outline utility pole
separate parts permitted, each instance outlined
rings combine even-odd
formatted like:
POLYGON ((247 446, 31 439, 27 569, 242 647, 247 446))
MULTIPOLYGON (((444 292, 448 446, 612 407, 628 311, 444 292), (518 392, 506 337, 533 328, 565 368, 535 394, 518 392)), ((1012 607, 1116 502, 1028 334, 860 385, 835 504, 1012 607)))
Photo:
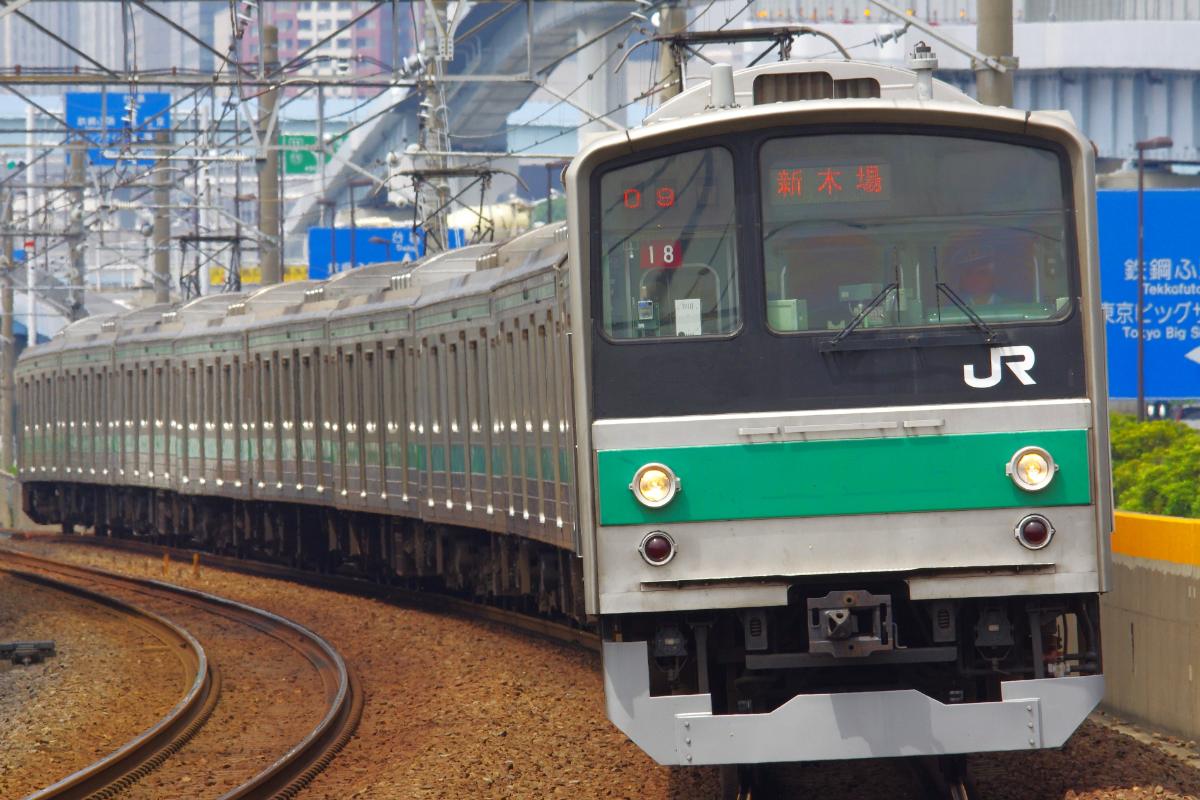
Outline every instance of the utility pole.
MULTIPOLYGON (((36 281, 34 259, 36 240, 29 237, 27 233, 24 249, 26 272, 27 314, 26 325, 28 346, 36 345, 38 338, 38 304, 36 292, 36 281)), ((30 103, 26 108, 26 152, 27 174, 31 179, 34 175, 34 147, 36 128, 36 110, 30 103)), ((25 197, 26 206, 25 217, 25 227, 31 229, 37 224, 34 216, 38 207, 34 181, 30 180, 27 185, 25 197)))
POLYGON ((153 278, 154 298, 155 304, 167 304, 170 298, 170 244, 171 234, 170 225, 171 173, 169 165, 168 131, 157 131, 154 138, 160 154, 153 172, 153 196, 154 210, 152 240, 153 256, 153 278))
MULTIPOLYGON (((676 53, 675 48, 665 44, 660 47, 658 72, 661 77, 662 88, 658 94, 659 102, 663 102, 683 92, 683 76, 681 68, 682 53, 676 53)), ((660 16, 659 35, 669 35, 677 33, 686 28, 686 9, 678 5, 672 4, 662 7, 659 12, 660 16)))
POLYGON ((1137 340, 1137 420, 1144 423, 1146 416, 1145 385, 1144 291, 1144 279, 1146 267, 1144 251, 1144 167, 1146 150, 1168 148, 1173 147, 1173 140, 1169 137, 1158 137, 1136 142, 1135 147, 1138 154, 1138 171, 1137 210, 1138 214, 1137 229, 1137 340))
MULTIPOLYGON (((445 0, 433 0, 425 6, 425 41, 437 43, 434 58, 429 59, 423 87, 425 98, 421 105, 424 126, 422 130, 424 150, 439 153, 448 152, 451 148, 448 128, 447 109, 440 79, 443 64, 453 59, 453 32, 448 29, 449 23, 446 12, 448 4, 445 0)), ((444 155, 426 157, 426 162, 433 172, 434 213, 426 217, 424 225, 426 233, 426 251, 430 252, 430 239, 437 248, 448 249, 448 209, 451 191, 447 178, 437 173, 445 170, 448 161, 444 155)))
POLYGON ((3 276, 0 280, 0 467, 7 470, 15 463, 14 418, 15 385, 14 373, 15 349, 13 336, 14 304, 13 280, 15 239, 11 232, 14 198, 10 191, 4 203, 4 214, 3 261, 3 276))
POLYGON ((86 281, 86 264, 84 256, 84 248, 85 234, 83 220, 84 203, 83 199, 86 180, 87 151, 85 143, 81 139, 73 142, 70 147, 70 165, 68 183, 70 201, 69 218, 69 255, 71 262, 71 286, 69 291, 70 320, 75 321, 85 317, 84 296, 86 281))
POLYGON ((985 55, 994 58, 1007 69, 1002 73, 976 60, 972 64, 976 75, 977 98, 981 103, 997 106, 1013 107, 1013 76, 1019 62, 1013 55, 1013 0, 978 0, 977 49, 985 55))
MULTIPOLYGON (((258 133, 262 148, 258 163, 258 199, 260 235, 258 245, 260 272, 260 284, 264 286, 279 283, 282 278, 280 255, 279 170, 276 128, 276 109, 278 101, 278 85, 274 84, 259 97, 258 133)), ((263 78, 277 73, 279 68, 278 45, 278 28, 273 25, 264 25, 261 29, 262 62, 263 78)))

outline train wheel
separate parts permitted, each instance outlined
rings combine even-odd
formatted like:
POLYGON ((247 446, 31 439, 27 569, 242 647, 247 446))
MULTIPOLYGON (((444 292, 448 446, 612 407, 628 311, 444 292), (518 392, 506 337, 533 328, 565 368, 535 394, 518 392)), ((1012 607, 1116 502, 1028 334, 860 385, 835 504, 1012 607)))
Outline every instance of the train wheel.
POLYGON ((915 759, 914 768, 923 791, 923 796, 940 800, 979 800, 979 794, 969 770, 966 755, 931 757, 915 759))
POLYGON ((754 784, 754 769, 744 765, 724 765, 720 768, 720 800, 752 800, 754 784))

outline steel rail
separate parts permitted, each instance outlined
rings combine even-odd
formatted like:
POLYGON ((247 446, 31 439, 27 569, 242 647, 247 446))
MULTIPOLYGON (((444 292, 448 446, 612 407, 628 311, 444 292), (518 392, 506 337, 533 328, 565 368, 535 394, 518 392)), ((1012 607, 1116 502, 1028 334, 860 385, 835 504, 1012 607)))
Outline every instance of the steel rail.
POLYGON ((323 638, 306 627, 273 613, 226 598, 156 580, 127 576, 96 568, 82 566, 0 548, 0 558, 23 561, 33 568, 126 588, 135 592, 189 605, 240 622, 274 637, 298 652, 316 669, 323 683, 328 708, 317 725, 271 764, 237 787, 221 796, 221 800, 261 800, 293 797, 329 764, 353 734, 361 715, 363 698, 358 682, 338 651, 323 638))
POLYGON ((261 561, 217 555, 207 551, 167 546, 127 539, 87 536, 34 533, 1 529, 0 531, 26 536, 32 540, 81 545, 161 557, 165 552, 179 563, 188 562, 194 554, 199 554, 205 564, 241 574, 280 579, 350 595, 363 596, 399 605, 493 623, 556 642, 577 646, 599 653, 601 640, 594 631, 446 594, 386 585, 363 579, 315 572, 261 561))
POLYGON ((3 564, 9 554, 0 552, 0 568, 15 577, 110 608, 125 616, 159 640, 177 655, 190 681, 189 688, 174 706, 152 726, 108 755, 28 796, 25 800, 98 800, 119 794, 158 767, 187 743, 209 718, 220 694, 220 676, 210 664, 202 645, 188 632, 165 618, 112 597, 35 573, 17 570, 3 564))

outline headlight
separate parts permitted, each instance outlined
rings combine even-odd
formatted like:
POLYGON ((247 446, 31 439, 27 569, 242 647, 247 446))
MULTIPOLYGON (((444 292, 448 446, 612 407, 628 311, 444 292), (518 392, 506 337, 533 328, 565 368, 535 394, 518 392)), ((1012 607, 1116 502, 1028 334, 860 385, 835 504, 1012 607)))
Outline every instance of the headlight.
POLYGON ((643 466, 637 470, 629 487, 639 502, 645 506, 653 508, 658 508, 664 506, 672 500, 679 488, 679 482, 672 470, 664 465, 656 463, 651 463, 643 466))
POLYGON ((1027 491, 1040 491, 1050 484, 1056 471, 1057 467, 1049 453, 1040 447, 1026 447, 1017 451, 1009 462, 1006 471, 1018 487, 1027 491))

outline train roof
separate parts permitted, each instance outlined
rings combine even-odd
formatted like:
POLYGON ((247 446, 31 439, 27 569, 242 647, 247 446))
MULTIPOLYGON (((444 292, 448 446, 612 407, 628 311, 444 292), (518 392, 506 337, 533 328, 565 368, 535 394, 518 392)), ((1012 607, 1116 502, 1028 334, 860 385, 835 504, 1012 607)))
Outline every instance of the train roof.
POLYGON ((414 262, 369 265, 339 273, 328 279, 282 283, 250 291, 208 295, 180 304, 158 304, 126 312, 89 317, 65 327, 51 342, 29 349, 29 359, 66 349, 132 342, 237 333, 250 328, 289 324, 309 319, 322 320, 403 307, 414 308, 478 294, 560 262, 566 257, 566 223, 562 222, 541 226, 502 243, 483 243, 438 253, 414 262))
MULTIPOLYGON (((741 108, 780 103, 837 99, 878 100, 889 101, 918 99, 918 73, 907 69, 868 62, 845 60, 788 60, 762 64, 733 72, 734 103, 741 108)), ((668 100, 644 119, 643 127, 681 119, 713 110, 710 97, 711 83, 706 81, 695 85, 668 100)), ((933 79, 931 100, 979 106, 977 101, 950 84, 933 79)))

